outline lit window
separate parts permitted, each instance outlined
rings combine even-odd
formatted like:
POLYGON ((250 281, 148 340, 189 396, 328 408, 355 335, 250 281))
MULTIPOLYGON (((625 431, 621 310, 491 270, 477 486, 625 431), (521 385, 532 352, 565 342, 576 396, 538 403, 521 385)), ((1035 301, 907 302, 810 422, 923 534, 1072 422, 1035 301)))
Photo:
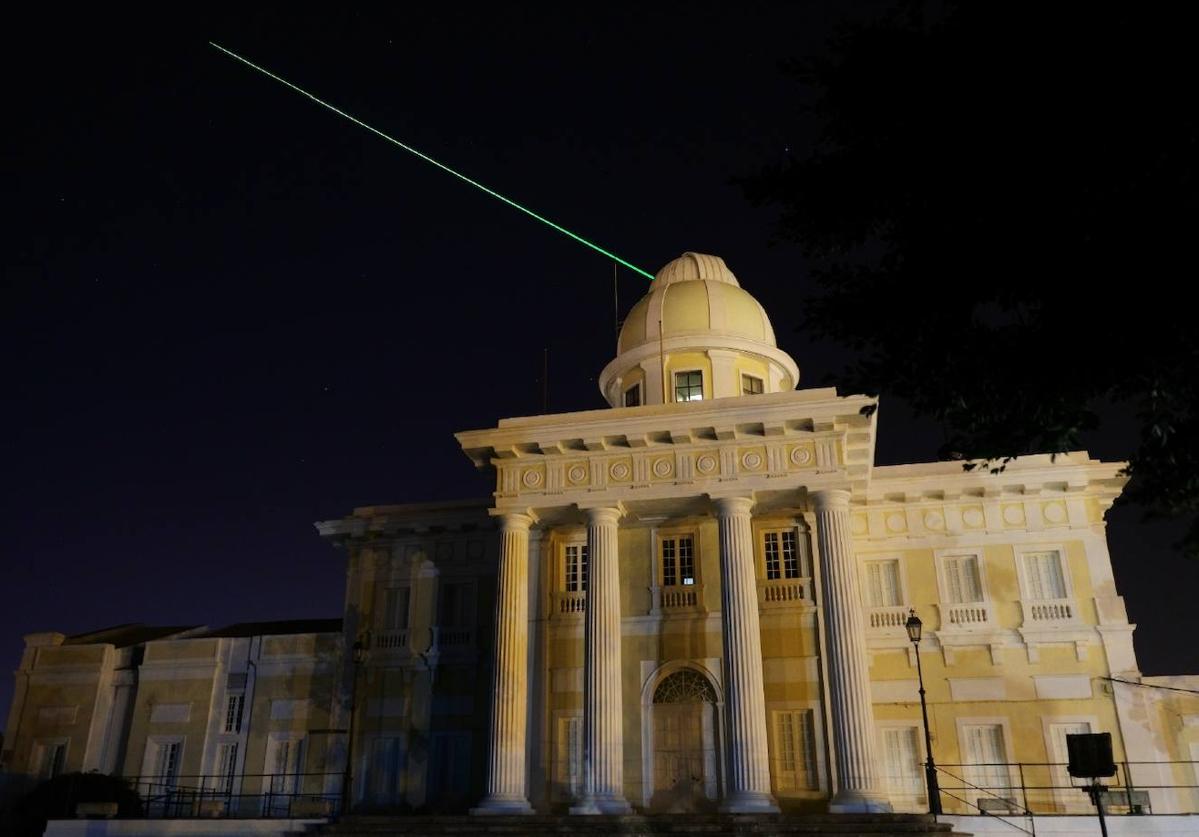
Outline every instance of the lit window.
POLYGON ((796 534, 794 530, 764 532, 764 549, 767 580, 776 580, 782 578, 792 579, 800 577, 800 569, 797 548, 796 534))
POLYGON ((742 391, 743 395, 751 395, 762 394, 764 391, 764 384, 763 379, 743 373, 742 378, 742 391))
POLYGON ((676 372, 674 376, 675 384, 675 401, 679 402, 703 400, 703 380, 702 371, 694 370, 695 371, 676 372))
POLYGON ((566 592, 582 592, 586 590, 587 576, 588 548, 587 544, 573 544, 565 547, 565 556, 564 579, 566 592))
POLYGON ((681 585, 694 585, 696 581, 695 574, 694 541, 691 536, 680 536, 678 537, 664 538, 661 543, 662 555, 662 583, 664 587, 669 587, 681 585))
POLYGON ((641 406, 642 401, 641 396, 641 384, 639 383, 628 388, 624 392, 623 406, 628 407, 634 407, 641 406))

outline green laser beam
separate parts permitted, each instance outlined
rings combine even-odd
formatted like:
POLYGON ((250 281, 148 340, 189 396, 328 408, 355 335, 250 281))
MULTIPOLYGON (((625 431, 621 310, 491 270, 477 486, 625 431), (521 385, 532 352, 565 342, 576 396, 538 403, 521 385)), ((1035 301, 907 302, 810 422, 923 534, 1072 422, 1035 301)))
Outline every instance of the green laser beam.
POLYGON ((493 197, 579 242, 620 264, 652 280, 654 275, 636 266, 605 249, 446 165, 326 102, 296 85, 216 43, 209 40, 210 45, 238 61, 292 89, 320 105, 362 127, 408 152, 454 176, 493 197))

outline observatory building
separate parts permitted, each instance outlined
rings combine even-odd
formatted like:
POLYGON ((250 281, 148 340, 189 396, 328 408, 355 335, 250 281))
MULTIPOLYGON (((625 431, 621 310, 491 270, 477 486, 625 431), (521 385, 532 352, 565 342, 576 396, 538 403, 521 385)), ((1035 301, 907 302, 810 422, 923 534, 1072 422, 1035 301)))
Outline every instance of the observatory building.
POLYGON ((1000 474, 952 461, 881 467, 874 463, 878 399, 824 388, 798 389, 801 369, 776 343, 769 316, 719 257, 688 252, 664 267, 624 321, 615 356, 598 377, 606 409, 500 420, 495 426, 456 434, 465 457, 494 478, 494 494, 482 502, 365 507, 316 527, 347 564, 345 607, 341 624, 178 631, 138 638, 136 655, 102 637, 31 636, 4 745, 8 769, 33 773, 94 768, 131 776, 164 771, 211 777, 243 795, 267 792, 283 773, 288 790, 337 794, 349 749, 352 804, 359 810, 616 813, 631 811, 927 811, 918 657, 927 694, 929 734, 936 762, 959 780, 945 810, 1089 812, 1090 804, 1065 773, 1067 734, 1110 731, 1117 761, 1126 763, 1124 804, 1162 813, 1187 809, 1185 761, 1199 758, 1199 696, 1157 689, 1138 671, 1130 625, 1113 577, 1103 517, 1124 486, 1121 466, 1076 454, 1015 458, 1000 474), (918 650, 905 627, 914 611, 923 624, 918 650))

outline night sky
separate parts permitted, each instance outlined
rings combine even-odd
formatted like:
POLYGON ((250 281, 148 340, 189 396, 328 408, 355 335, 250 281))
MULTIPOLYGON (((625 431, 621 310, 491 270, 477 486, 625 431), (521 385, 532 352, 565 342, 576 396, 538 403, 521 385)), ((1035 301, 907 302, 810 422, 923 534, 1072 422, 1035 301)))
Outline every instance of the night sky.
MULTIPOLYGON (((112 10, 53 9, 7 22, 3 187, 5 210, 0 345, 5 380, 0 562, 0 719, 6 716, 23 634, 35 631, 81 632, 124 622, 198 624, 341 615, 344 558, 320 541, 311 524, 371 504, 486 496, 492 488, 459 451, 451 433, 541 411, 543 350, 549 349, 549 404, 552 412, 603 407, 595 377, 615 352, 612 263, 222 55, 206 44, 215 40, 651 271, 688 249, 720 255, 771 315, 781 346, 799 362, 804 387, 831 383, 848 357, 839 346, 815 343, 795 328, 814 283, 796 246, 772 244, 774 214, 750 206, 732 179, 811 147, 818 131, 795 110, 811 94, 779 70, 782 60, 818 53, 839 24, 869 17, 888 4, 829 2, 781 5, 664 4, 614 12, 606 3, 535 8, 396 5, 393 11, 335 9, 304 17, 283 9, 152 18, 112 10)), ((1114 559, 1146 673, 1199 672, 1189 636, 1199 635, 1199 567, 1170 550, 1177 526, 1140 524, 1137 509, 1117 509, 1110 517, 1114 559)), ((879 416, 881 464, 934 459, 940 433, 883 393, 879 416)), ((1088 445, 1094 456, 1120 460, 1135 447, 1135 425, 1115 417, 1088 445)), ((617 279, 622 310, 646 290, 646 280, 622 268, 617 279)))

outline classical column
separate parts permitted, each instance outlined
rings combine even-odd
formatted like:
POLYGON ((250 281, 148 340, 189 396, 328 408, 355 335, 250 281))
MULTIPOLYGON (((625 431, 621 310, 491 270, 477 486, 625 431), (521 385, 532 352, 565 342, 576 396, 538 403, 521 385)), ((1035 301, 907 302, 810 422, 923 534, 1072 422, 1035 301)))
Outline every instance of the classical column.
POLYGON ((721 811, 745 813, 779 811, 771 794, 757 589, 751 526, 752 500, 746 496, 715 499, 719 524, 722 591, 722 616, 727 747, 726 795, 720 806, 721 811))
POLYGON ((618 557, 618 520, 622 513, 620 509, 607 507, 588 509, 588 571, 585 612, 584 716, 583 731, 583 795, 578 804, 570 809, 572 814, 620 814, 632 811, 623 793, 623 727, 620 600, 618 557))
POLYGON ((829 810, 839 812, 888 811, 890 806, 880 781, 875 754, 875 731, 869 679, 864 619, 857 564, 850 535, 849 512, 849 492, 841 490, 822 490, 811 494, 815 509, 821 571, 832 733, 838 785, 829 810))
POLYGON ((511 512, 500 517, 501 537, 496 596, 495 641, 493 661, 491 718, 488 772, 488 794, 472 812, 478 814, 511 814, 532 813, 526 790, 526 732, 528 635, 528 573, 530 516, 511 512))

